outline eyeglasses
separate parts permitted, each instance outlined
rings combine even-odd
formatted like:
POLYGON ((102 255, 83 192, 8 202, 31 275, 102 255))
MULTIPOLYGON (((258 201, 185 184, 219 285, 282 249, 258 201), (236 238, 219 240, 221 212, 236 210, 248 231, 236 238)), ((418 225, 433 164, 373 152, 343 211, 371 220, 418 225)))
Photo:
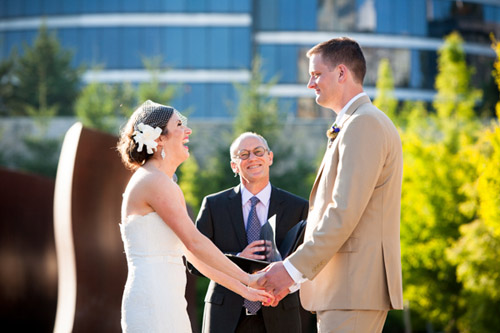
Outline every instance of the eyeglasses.
POLYGON ((262 146, 257 146, 252 152, 248 150, 244 149, 238 151, 237 155, 233 156, 236 158, 238 158, 241 160, 245 160, 249 158, 251 153, 258 157, 262 157, 265 153, 268 150, 262 146))

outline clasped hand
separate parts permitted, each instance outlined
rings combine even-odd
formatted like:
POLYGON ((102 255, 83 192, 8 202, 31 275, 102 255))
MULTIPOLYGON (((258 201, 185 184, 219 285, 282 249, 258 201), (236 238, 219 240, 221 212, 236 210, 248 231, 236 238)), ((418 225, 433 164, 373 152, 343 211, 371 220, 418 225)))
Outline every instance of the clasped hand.
POLYGON ((258 289, 264 289, 272 296, 273 296, 270 302, 263 302, 263 306, 271 306, 276 307, 279 302, 289 293, 289 289, 294 283, 293 279, 290 276, 281 262, 276 262, 271 264, 262 270, 251 275, 250 276, 250 281, 249 286, 258 289))

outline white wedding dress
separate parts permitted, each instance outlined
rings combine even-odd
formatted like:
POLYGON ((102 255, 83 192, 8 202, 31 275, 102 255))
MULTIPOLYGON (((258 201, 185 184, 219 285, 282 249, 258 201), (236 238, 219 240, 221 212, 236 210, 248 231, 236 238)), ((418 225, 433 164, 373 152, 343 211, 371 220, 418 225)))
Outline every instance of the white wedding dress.
POLYGON ((129 215, 120 225, 121 233, 127 259, 128 269, 128 274, 123 296, 121 325, 124 332, 163 332, 188 333, 192 331, 187 311, 187 303, 185 299, 186 273, 182 258, 182 242, 156 212, 152 212, 144 216, 136 215, 129 215))

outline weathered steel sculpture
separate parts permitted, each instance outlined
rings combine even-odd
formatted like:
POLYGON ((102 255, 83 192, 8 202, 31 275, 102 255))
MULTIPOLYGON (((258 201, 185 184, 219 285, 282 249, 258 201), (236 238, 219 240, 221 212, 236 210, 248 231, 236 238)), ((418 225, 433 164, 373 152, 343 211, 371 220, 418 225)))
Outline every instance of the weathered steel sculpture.
POLYGON ((127 274, 126 262, 119 230, 121 195, 131 174, 123 166, 115 149, 117 138, 113 136, 85 128, 80 123, 76 123, 67 131, 63 144, 58 167, 54 197, 54 223, 59 279, 57 312, 54 332, 88 332, 97 331, 120 332, 120 320, 121 298, 127 274))

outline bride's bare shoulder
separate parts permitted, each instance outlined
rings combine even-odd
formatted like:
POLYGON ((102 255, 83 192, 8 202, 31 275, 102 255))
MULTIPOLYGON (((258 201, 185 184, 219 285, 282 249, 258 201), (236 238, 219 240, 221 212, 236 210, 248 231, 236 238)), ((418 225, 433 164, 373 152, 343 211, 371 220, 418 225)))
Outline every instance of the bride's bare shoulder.
POLYGON ((133 175, 129 182, 130 189, 150 190, 160 189, 164 188, 168 188, 175 184, 166 174, 156 169, 139 168, 133 175))

